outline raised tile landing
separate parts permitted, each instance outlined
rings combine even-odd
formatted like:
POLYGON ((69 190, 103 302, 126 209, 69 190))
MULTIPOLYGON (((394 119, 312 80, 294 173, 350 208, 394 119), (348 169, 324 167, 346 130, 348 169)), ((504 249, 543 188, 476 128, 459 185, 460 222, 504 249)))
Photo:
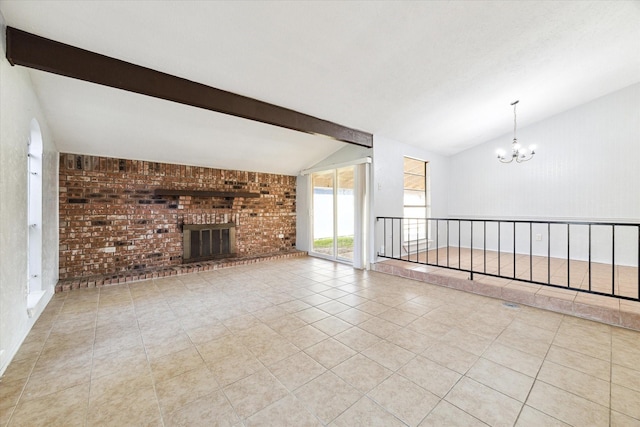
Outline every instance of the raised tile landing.
POLYGON ((182 275, 184 274, 210 271, 229 267, 252 264, 258 262, 306 256, 307 252, 296 250, 292 250, 287 252, 281 252, 263 255, 248 257, 238 257, 202 262, 184 264, 159 268, 129 271, 121 273, 108 275, 96 275, 77 278, 64 279, 57 282, 55 292, 58 293, 83 288, 92 288, 117 284, 134 282, 142 280, 182 275))
POLYGON ((412 279, 468 292, 502 299, 506 301, 513 302, 539 308, 640 331, 640 302, 626 300, 552 287, 531 284, 515 280, 497 278, 476 273, 473 280, 469 280, 469 273, 397 260, 385 260, 371 265, 374 271, 412 279))

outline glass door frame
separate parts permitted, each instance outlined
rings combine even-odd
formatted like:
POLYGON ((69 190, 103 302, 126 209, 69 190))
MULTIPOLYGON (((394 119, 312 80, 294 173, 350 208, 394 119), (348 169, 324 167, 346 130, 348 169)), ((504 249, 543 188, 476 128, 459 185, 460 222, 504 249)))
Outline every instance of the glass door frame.
MULTIPOLYGON (((354 179, 356 175, 356 165, 348 165, 343 167, 314 172, 310 174, 310 186, 311 188, 310 195, 311 206, 310 210, 311 216, 310 227, 310 248, 309 253, 314 256, 344 263, 353 264, 353 257, 350 259, 339 255, 338 232, 338 214, 339 205, 338 200, 340 185, 338 173, 340 169, 352 168, 354 179), (332 171, 332 182, 333 186, 332 197, 332 223, 333 233, 332 240, 333 242, 332 255, 314 251, 314 246, 315 238, 314 234, 315 224, 315 201, 313 179, 313 174, 326 174, 332 171)), ((354 246, 356 239, 356 206, 356 196, 354 187, 353 204, 354 213, 353 217, 354 237, 354 246)))
POLYGON ((349 162, 310 169, 301 172, 308 177, 308 213, 309 225, 308 229, 309 247, 308 252, 310 256, 318 257, 351 265, 355 268, 368 268, 368 246, 369 239, 367 234, 370 227, 370 220, 368 216, 370 211, 370 188, 371 158, 367 157, 349 162), (313 173, 333 172, 333 205, 334 251, 332 256, 314 251, 314 198, 313 173), (337 201, 337 170, 353 166, 354 176, 354 230, 353 259, 344 258, 337 255, 337 215, 338 206, 337 201))

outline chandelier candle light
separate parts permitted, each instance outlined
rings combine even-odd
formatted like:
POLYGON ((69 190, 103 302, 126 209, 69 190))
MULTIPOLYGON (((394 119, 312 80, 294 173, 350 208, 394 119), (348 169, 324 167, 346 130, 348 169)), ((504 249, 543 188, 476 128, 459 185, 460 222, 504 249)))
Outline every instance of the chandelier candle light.
POLYGON ((497 150, 497 158, 503 163, 510 163, 515 160, 518 164, 530 160, 535 154, 535 146, 530 146, 528 151, 525 147, 524 149, 517 141, 516 134, 517 123, 516 122, 516 106, 519 101, 517 100, 510 104, 514 107, 514 136, 512 144, 512 153, 508 158, 504 150, 497 150))

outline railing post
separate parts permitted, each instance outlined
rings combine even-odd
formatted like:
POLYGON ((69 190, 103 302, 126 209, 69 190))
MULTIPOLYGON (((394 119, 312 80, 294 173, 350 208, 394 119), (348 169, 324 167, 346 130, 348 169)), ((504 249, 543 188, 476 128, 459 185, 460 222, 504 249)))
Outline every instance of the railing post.
POLYGON ((548 257, 547 255, 548 263, 548 284, 551 284, 550 277, 551 276, 550 271, 550 263, 551 265, 550 258, 551 238, 550 229, 551 231, 551 225, 548 221, 547 225, 548 227, 548 257))
POLYGON ((501 273, 501 221, 498 221, 498 276, 502 276, 501 273))
POLYGON ((419 233, 419 219, 416 218, 416 262, 419 263, 419 240, 420 242, 419 233))
POLYGON ((393 260, 394 256, 394 248, 395 244, 394 239, 394 227, 395 218, 391 218, 391 257, 393 260))
POLYGON ((428 266, 429 262, 429 240, 430 220, 431 219, 427 218, 425 219, 426 231, 425 230, 426 238, 426 263, 428 266))
POLYGON ((470 258, 471 265, 470 267, 471 273, 470 278, 471 276, 471 280, 473 280, 473 269, 474 271, 473 254, 474 250, 473 243, 473 225, 474 221, 472 219, 470 222, 470 249, 471 253, 470 258))
POLYGON ((446 255, 447 253, 446 260, 446 264, 448 268, 449 266, 449 251, 450 241, 449 243, 450 235, 449 224, 449 220, 448 218, 446 222, 447 228, 447 238, 446 243, 447 241, 447 246, 446 255))
POLYGON ((483 223, 483 262, 484 264, 483 269, 483 273, 486 274, 486 220, 484 220, 483 223))
POLYGON ((516 276, 516 223, 514 220, 513 225, 513 277, 515 280, 516 276))
POLYGON ((591 246, 591 224, 589 224, 588 227, 588 288, 590 292, 592 287, 591 266, 592 261, 591 259, 592 255, 591 246))
POLYGON ((612 295, 615 295, 615 225, 616 224, 612 225, 612 292, 611 290, 612 295))
POLYGON ((532 281, 532 240, 533 236, 532 231, 532 222, 529 222, 529 229, 530 233, 529 237, 530 245, 530 255, 529 259, 530 263, 530 281, 532 281))
POLYGON ((437 218, 436 223, 436 265, 439 265, 439 221, 437 218))
POLYGON ((461 266, 461 222, 462 221, 458 220, 458 267, 460 270, 461 266))
POLYGON ((571 224, 567 223, 567 287, 570 287, 570 225, 571 224))
POLYGON ((387 247, 386 242, 387 235, 386 228, 387 218, 384 218, 383 221, 383 256, 386 256, 387 247))

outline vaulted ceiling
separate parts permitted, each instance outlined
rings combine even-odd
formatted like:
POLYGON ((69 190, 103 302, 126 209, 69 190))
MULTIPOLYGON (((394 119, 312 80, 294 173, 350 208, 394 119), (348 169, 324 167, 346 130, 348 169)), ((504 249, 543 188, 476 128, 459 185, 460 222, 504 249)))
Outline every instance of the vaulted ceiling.
MULTIPOLYGON (((0 5, 6 24, 41 36, 267 102, 446 155, 453 154, 490 139, 509 133, 513 124, 511 102, 518 99, 518 126, 530 124, 639 81, 640 73, 640 1, 512 1, 339 2, 73 1, 1 1, 0 5)), ((294 174, 340 149, 344 144, 318 135, 310 135, 37 71, 29 71, 60 151, 248 170, 294 174)))

